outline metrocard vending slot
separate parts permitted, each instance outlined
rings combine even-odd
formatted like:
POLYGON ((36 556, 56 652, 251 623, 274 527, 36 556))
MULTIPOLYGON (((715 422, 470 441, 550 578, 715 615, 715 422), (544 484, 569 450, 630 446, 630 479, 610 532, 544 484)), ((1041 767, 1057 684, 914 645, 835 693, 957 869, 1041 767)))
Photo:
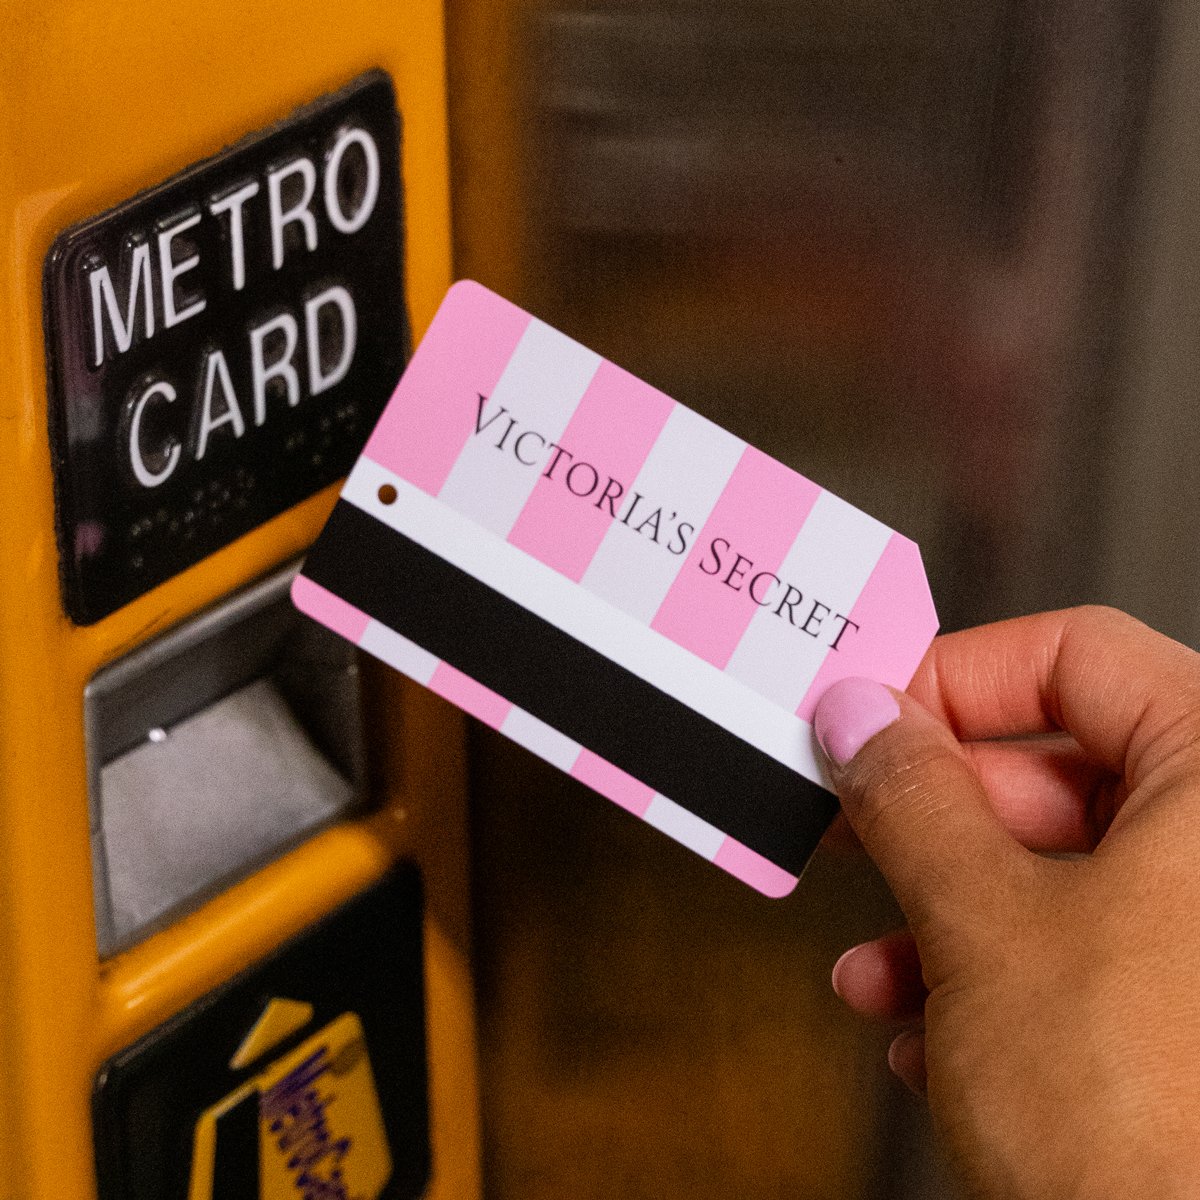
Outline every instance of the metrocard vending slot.
POLYGON ((354 649, 298 614, 287 597, 294 566, 268 577, 99 672, 85 689, 85 725, 89 771, 89 798, 98 948, 102 958, 130 946, 360 804, 366 791, 359 685, 354 649))

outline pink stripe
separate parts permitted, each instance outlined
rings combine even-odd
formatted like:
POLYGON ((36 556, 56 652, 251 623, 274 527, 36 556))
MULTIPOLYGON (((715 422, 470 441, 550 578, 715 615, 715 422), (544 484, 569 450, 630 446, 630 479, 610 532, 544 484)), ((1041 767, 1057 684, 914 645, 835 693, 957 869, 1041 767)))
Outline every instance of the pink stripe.
POLYGON ((369 439, 364 452, 370 458, 433 495, 439 491, 474 428, 478 412, 479 394, 490 395, 532 318, 527 313, 471 281, 459 281, 449 290, 369 439))
POLYGON ((587 749, 583 749, 571 770, 571 775, 622 807, 639 817, 643 817, 655 793, 651 788, 587 749))
POLYGON ((816 702, 828 687, 839 679, 863 675, 897 688, 906 688, 939 626, 917 545, 901 535, 893 533, 849 616, 859 629, 848 626, 836 650, 830 649, 796 712, 802 719, 811 722, 816 702))
POLYGON ((367 614, 356 608, 315 582, 300 574, 294 578, 291 588, 291 598, 297 608, 344 638, 356 644, 360 641, 371 619, 367 614))
POLYGON ((781 898, 791 893, 799 882, 797 878, 731 837, 727 837, 714 858, 714 863, 738 879, 771 898, 781 898))
POLYGON ((722 670, 758 608, 747 591, 757 572, 774 572, 783 560, 821 491, 816 485, 755 448, 747 446, 684 565, 652 621, 652 627, 722 670))
POLYGON ((494 729, 498 729, 513 706, 510 702, 447 663, 443 662, 438 665, 428 685, 433 691, 494 729))
POLYGON ((616 514, 620 514, 631 485, 654 444, 676 402, 608 361, 602 362, 558 442, 574 459, 562 461, 551 480, 542 474, 509 535, 509 541, 577 582, 581 579, 616 514))

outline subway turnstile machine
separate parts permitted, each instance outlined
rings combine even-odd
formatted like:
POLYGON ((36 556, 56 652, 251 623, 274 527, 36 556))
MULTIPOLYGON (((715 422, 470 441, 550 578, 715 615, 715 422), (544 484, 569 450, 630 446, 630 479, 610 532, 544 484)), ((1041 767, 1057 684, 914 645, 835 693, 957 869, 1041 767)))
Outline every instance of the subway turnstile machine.
POLYGON ((5 6, 0 52, 0 225, 5 233, 0 364, 0 1196, 7 1200, 283 1200, 477 1196, 478 1132, 468 940, 461 724, 445 705, 369 668, 290 607, 287 583, 451 276, 441 4, 72 2, 5 6))

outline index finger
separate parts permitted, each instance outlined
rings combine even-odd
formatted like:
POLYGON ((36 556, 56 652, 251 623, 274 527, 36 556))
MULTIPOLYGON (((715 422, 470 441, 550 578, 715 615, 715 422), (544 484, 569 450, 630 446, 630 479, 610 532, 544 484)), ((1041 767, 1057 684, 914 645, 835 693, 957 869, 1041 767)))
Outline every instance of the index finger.
POLYGON ((937 638, 910 684, 909 693, 948 725, 962 741, 1031 735, 1063 730, 1073 735, 1091 761, 1124 775, 1132 786, 1165 755, 1200 739, 1200 655, 1115 609, 1086 607, 1017 618, 937 638))

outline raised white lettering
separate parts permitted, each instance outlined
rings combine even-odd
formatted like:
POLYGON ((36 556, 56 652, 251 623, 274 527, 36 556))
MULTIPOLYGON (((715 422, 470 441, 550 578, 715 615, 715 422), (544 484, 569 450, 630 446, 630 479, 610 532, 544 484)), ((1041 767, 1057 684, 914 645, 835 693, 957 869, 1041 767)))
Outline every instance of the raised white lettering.
POLYGON ((317 248, 318 235, 316 219, 309 208, 316 185, 316 170, 308 159, 302 157, 269 173, 268 180, 273 266, 277 270, 282 266, 284 259, 284 229, 289 223, 298 222, 303 226, 307 250, 312 251, 317 248), (284 211, 282 195, 283 181, 293 175, 301 175, 303 182, 302 194, 299 199, 284 211))
POLYGON ((273 378, 282 378, 286 382, 288 405, 294 408, 300 401, 300 383, 297 372, 291 361, 297 347, 298 337, 298 327, 295 318, 286 312, 250 331, 253 386, 254 417, 256 426, 262 426, 266 419, 266 385, 273 378), (284 352, 269 364, 265 364, 264 345, 268 337, 275 332, 282 332, 284 336, 284 352))
POLYGON ((375 142, 367 132, 357 128, 342 131, 328 156, 324 178, 324 199, 328 220, 342 234, 351 234, 361 229, 373 212, 378 196, 380 177, 379 157, 375 142), (342 210, 338 189, 339 177, 345 151, 350 145, 358 145, 362 150, 366 175, 363 193, 356 210, 348 217, 342 210))
POLYGON ((234 389, 225 357, 222 351, 214 350, 209 353, 206 360, 204 389, 195 456, 197 461, 202 460, 205 454, 210 433, 224 425, 232 424, 235 438, 243 437, 245 425, 234 389), (221 388, 223 409, 217 417, 213 416, 213 402, 216 390, 215 383, 219 377, 221 388))
POLYGON ((232 277, 235 290, 240 291, 245 287, 245 255, 244 228, 242 211, 245 203, 259 192, 259 183, 251 181, 235 191, 209 205, 209 211, 216 216, 228 212, 230 219, 230 238, 232 277))
POLYGON ((154 312, 149 244, 143 243, 134 248, 131 261, 129 290, 125 318, 121 316, 114 287, 107 265, 95 268, 90 275, 90 283, 94 331, 94 366, 100 366, 104 361, 104 342, 102 312, 107 312, 118 354, 126 351, 131 347, 134 331, 134 317, 140 291, 143 302, 145 336, 148 340, 154 334, 154 312))
POLYGON ((310 395, 317 395, 332 387, 343 379, 349 370, 356 347, 356 310, 350 293, 343 287, 335 285, 307 301, 305 307, 306 338, 310 395), (327 372, 323 371, 320 338, 320 310, 327 305, 334 305, 340 310, 342 330, 341 354, 336 364, 327 372))
POLYGON ((178 263, 173 262, 172 240, 179 234, 197 225, 202 217, 198 212, 171 227, 160 232, 158 238, 159 259, 162 290, 165 328, 170 328, 203 311, 207 302, 201 297, 180 312, 175 309, 175 280, 182 274, 194 268, 200 261, 199 254, 193 255, 178 263))
POLYGON ((151 488, 160 485, 173 473, 178 463, 181 451, 178 443, 170 441, 163 446, 166 451, 164 464, 157 472, 149 468, 143 455, 141 440, 141 423, 144 410, 153 398, 161 397, 164 402, 171 403, 176 399, 176 392, 172 385, 164 381, 157 381, 146 388, 138 399, 133 409, 129 435, 129 461, 135 477, 144 488, 151 488))

